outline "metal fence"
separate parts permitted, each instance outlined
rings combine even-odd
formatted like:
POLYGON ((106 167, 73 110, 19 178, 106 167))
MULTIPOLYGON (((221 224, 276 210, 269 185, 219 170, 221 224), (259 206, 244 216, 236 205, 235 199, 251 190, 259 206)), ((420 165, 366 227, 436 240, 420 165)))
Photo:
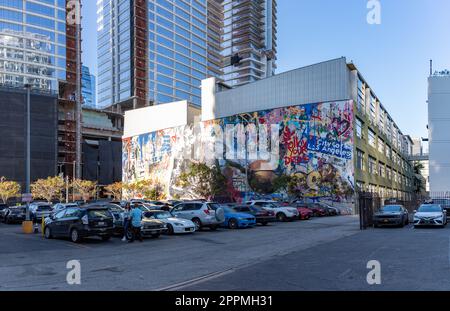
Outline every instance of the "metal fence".
POLYGON ((414 213, 421 205, 427 202, 430 202, 441 205, 447 212, 450 216, 450 192, 436 192, 425 195, 421 194, 411 194, 408 199, 402 198, 381 197, 378 193, 364 192, 360 192, 356 194, 357 196, 357 204, 356 209, 359 214, 360 220, 360 228, 363 230, 373 226, 373 215, 380 210, 383 206, 392 204, 401 205, 407 209, 410 215, 410 221, 414 213))

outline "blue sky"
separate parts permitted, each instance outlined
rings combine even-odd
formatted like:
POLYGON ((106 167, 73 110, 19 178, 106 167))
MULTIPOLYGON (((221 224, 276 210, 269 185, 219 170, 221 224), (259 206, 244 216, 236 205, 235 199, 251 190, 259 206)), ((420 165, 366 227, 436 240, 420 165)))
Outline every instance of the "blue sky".
MULTIPOLYGON (((450 19, 448 15, 450 11, 450 0, 380 0, 382 17, 381 25, 369 25, 366 20, 367 10, 365 0, 278 0, 278 73, 315 63, 343 56, 354 62, 403 132, 409 135, 427 137, 427 111, 427 77, 429 73, 429 59, 433 59, 435 69, 450 69, 450 19)), ((86 0, 83 9, 83 61, 96 72, 96 0, 86 0)))

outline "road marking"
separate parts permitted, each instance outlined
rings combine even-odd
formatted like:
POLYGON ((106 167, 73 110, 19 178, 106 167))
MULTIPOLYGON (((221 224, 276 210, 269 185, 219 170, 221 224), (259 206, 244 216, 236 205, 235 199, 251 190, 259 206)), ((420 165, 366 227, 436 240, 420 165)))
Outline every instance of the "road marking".
POLYGON ((195 285, 227 275, 232 273, 239 269, 237 268, 230 268, 232 269, 223 270, 225 271, 216 272, 203 276, 186 281, 176 284, 163 288, 157 289, 154 291, 178 291, 184 288, 195 285))

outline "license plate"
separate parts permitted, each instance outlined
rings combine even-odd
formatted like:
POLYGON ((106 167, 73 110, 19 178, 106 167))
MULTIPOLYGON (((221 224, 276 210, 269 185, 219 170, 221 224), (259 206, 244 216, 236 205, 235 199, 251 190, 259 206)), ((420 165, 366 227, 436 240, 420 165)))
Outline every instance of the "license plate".
POLYGON ((104 226, 105 224, 105 222, 98 222, 99 227, 100 226, 104 226))

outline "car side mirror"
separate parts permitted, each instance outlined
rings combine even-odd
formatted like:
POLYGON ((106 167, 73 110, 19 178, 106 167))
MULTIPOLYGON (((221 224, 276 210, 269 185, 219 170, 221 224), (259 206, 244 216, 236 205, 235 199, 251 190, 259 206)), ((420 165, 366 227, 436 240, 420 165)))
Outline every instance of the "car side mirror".
POLYGON ((417 210, 414 210, 413 213, 417 213, 417 210))

